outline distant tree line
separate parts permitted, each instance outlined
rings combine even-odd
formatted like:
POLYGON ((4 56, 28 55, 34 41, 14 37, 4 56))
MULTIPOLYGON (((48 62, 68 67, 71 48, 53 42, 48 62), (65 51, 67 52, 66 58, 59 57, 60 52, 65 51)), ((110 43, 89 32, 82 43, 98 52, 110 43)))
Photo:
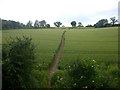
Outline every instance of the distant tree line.
POLYGON ((14 29, 25 28, 25 25, 22 23, 10 20, 2 20, 2 28, 3 30, 8 29, 14 29))
POLYGON ((22 23, 10 20, 3 20, 2 18, 2 28, 3 30, 10 29, 31 29, 36 28, 34 29, 41 28, 50 28, 50 24, 47 24, 45 20, 40 21, 36 20, 35 21, 34 26, 33 23, 31 20, 28 21, 26 25, 22 23))
MULTIPOLYGON (((33 29, 33 28, 37 29, 48 28, 53 28, 49 25, 51 24, 49 24, 44 20, 41 21, 35 20, 34 24, 31 20, 28 21, 26 25, 22 23, 10 20, 2 20, 2 28, 3 30, 8 29, 33 29)), ((107 19, 103 19, 99 20, 96 24, 93 25, 89 24, 85 27, 92 27, 98 28, 107 27, 118 26, 120 25, 115 23, 119 21, 116 20, 116 17, 111 17, 110 20, 112 22, 109 23, 107 19)), ((78 22, 78 23, 75 21, 74 21, 70 22, 70 23, 72 27, 70 28, 75 28, 78 27, 76 28, 83 27, 84 27, 82 24, 82 22, 78 22)), ((55 21, 57 22, 54 22, 55 27, 60 28, 62 24, 60 21, 55 21)), ((62 27, 63 28, 65 28, 64 24, 62 27)))
POLYGON ((109 24, 107 19, 102 19, 100 20, 95 24, 94 25, 95 28, 108 27, 114 26, 118 26, 120 25, 115 23, 118 22, 115 17, 114 17, 110 18, 110 20, 111 22, 109 24))

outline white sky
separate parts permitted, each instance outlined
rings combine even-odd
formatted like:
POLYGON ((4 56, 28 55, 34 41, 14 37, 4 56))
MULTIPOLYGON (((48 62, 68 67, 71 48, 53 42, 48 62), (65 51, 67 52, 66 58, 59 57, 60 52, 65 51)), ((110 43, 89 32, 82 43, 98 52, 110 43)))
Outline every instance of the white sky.
POLYGON ((40 21, 42 20, 46 20, 48 24, 49 23, 52 27, 54 24, 52 24, 56 21, 60 21, 66 26, 70 26, 70 22, 74 20, 78 22, 82 22, 83 25, 94 24, 99 20, 102 19, 108 19, 114 16, 118 17, 118 4, 119 0, 0 0, 0 18, 4 19, 11 20, 19 21, 25 24, 30 20, 32 20, 34 24, 34 22, 36 19, 40 21))

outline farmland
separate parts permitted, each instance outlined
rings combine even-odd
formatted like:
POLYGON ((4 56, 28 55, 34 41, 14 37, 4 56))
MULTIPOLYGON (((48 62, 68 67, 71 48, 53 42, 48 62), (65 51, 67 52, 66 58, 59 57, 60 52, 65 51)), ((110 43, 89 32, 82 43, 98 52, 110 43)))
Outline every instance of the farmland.
POLYGON ((66 64, 72 60, 76 60, 78 58, 84 58, 88 57, 97 61, 101 63, 105 63, 110 64, 108 63, 114 64, 114 63, 116 64, 118 59, 117 58, 118 50, 117 52, 118 48, 118 37, 117 28, 105 28, 103 29, 92 29, 94 30, 89 29, 77 30, 73 30, 67 31, 66 36, 66 40, 65 47, 64 49, 62 58, 60 63, 61 63, 63 67, 67 65, 66 64))
MULTIPOLYGON (((117 78, 116 73, 114 76, 114 72, 117 72, 118 68, 117 66, 118 60, 118 34, 117 27, 113 27, 111 28, 94 28, 88 29, 90 28, 76 29, 52 29, 54 30, 48 29, 40 29, 30 30, 32 29, 26 30, 28 29, 24 30, 20 29, 21 30, 5 30, 2 32, 3 36, 3 43, 7 43, 10 39, 11 38, 26 36, 31 37, 34 44, 35 44, 36 48, 36 58, 38 65, 44 70, 42 71, 47 71, 50 65, 53 61, 54 55, 55 55, 59 45, 60 44, 61 36, 64 30, 66 30, 65 39, 65 44, 64 49, 62 53, 62 56, 58 65, 59 67, 59 71, 63 73, 65 72, 66 73, 67 68, 71 65, 69 64, 77 60, 87 59, 96 61, 103 69, 99 71, 101 74, 105 74, 107 76, 105 77, 111 76, 109 79, 109 84, 111 87, 115 87, 117 86, 117 82, 116 80, 117 78)), ((54 83, 53 82, 53 87, 59 87, 54 83)), ((62 74, 65 79, 64 75, 66 74, 62 74)))
POLYGON ((62 33, 61 29, 60 31, 52 30, 53 31, 49 30, 6 30, 8 31, 3 31, 3 43, 7 43, 5 42, 9 41, 10 37, 13 38, 17 37, 15 36, 20 37, 24 36, 31 37, 33 39, 33 43, 35 43, 36 49, 36 58, 41 65, 43 65, 44 68, 47 69, 49 64, 53 58, 53 57, 55 53, 56 48, 58 48, 59 43, 62 33))

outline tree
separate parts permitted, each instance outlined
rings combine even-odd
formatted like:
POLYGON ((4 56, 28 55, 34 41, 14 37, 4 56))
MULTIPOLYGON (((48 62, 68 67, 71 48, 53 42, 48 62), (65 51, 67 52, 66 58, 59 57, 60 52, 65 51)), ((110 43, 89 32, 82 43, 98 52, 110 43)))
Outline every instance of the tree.
POLYGON ((63 24, 59 21, 55 22, 54 21, 54 25, 57 27, 61 27, 59 26, 63 24))
POLYGON ((45 28, 46 26, 46 28, 50 28, 50 24, 46 24, 45 28))
POLYGON ((105 27, 108 25, 108 20, 106 19, 102 19, 100 20, 94 25, 96 28, 105 27))
POLYGON ((113 18, 110 18, 112 25, 115 25, 116 21, 117 23, 116 17, 111 17, 113 18))
POLYGON ((28 27, 26 28, 32 28, 32 21, 29 20, 26 26, 28 27))
POLYGON ((16 39, 12 39, 8 44, 3 45, 2 53, 3 51, 2 58, 3 56, 2 60, 3 64, 2 63, 3 69, 3 78, 2 76, 3 80, 3 88, 9 89, 20 88, 31 88, 35 86, 33 85, 36 85, 34 81, 34 76, 32 74, 33 72, 32 71, 35 66, 35 47, 31 40, 33 39, 27 37, 19 38, 17 37, 16 39))
POLYGON ((2 28, 3 30, 8 29, 16 29, 25 28, 25 25, 22 23, 10 20, 3 20, 2 18, 2 28))
POLYGON ((82 23, 80 22, 78 22, 78 27, 83 27, 82 23))
POLYGON ((39 28, 40 24, 38 20, 36 20, 34 24, 35 29, 36 28, 39 28))
POLYGON ((95 27, 93 26, 90 24, 90 26, 89 24, 85 27, 95 27))
POLYGON ((45 28, 46 24, 46 22, 47 21, 43 20, 38 23, 40 23, 40 27, 45 28))
POLYGON ((76 27, 76 21, 72 21, 71 23, 72 27, 76 27))

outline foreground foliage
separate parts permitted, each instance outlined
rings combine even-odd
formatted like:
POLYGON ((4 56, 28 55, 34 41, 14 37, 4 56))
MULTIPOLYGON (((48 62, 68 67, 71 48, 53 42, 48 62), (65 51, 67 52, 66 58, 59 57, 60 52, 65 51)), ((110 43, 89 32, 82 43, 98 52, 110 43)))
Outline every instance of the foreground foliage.
POLYGON ((79 59, 78 57, 78 59, 68 64, 70 65, 65 69, 63 70, 59 70, 53 75, 52 82, 52 87, 55 88, 62 88, 60 87, 65 88, 90 88, 94 89, 101 88, 119 88, 118 82, 119 84, 119 78, 118 74, 119 70, 118 70, 117 66, 113 68, 113 66, 110 66, 103 64, 98 63, 96 60, 93 60, 89 58, 79 59))
POLYGON ((9 88, 7 89, 14 88, 26 88, 35 87, 34 79, 33 79, 34 77, 32 75, 32 71, 34 67, 35 63, 35 55, 34 48, 35 50, 34 46, 31 41, 33 39, 25 37, 21 38, 16 37, 18 38, 14 39, 13 39, 5 45, 3 45, 3 59, 2 57, 3 63, 3 76, 2 74, 3 78, 3 88, 9 88))

